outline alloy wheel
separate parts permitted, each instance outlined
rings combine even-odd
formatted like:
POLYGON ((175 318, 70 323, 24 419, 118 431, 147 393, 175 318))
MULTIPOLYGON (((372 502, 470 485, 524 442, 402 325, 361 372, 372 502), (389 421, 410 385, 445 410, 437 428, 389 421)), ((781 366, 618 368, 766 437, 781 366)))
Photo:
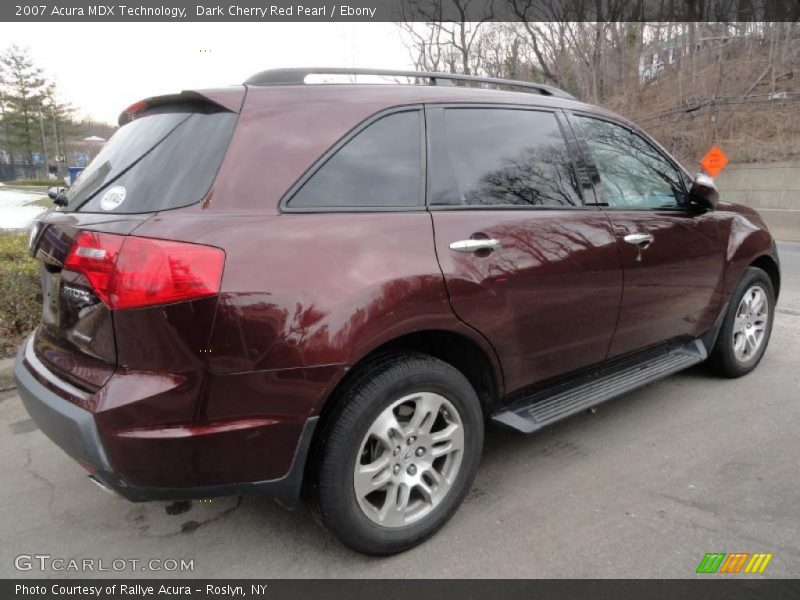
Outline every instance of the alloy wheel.
POLYGON ((358 504, 365 516, 378 525, 391 528, 404 527, 422 519, 433 511, 446 497, 459 473, 464 447, 464 429, 460 415, 451 402, 441 395, 430 392, 421 392, 402 397, 381 412, 371 425, 361 444, 354 468, 353 482, 358 504))
POLYGON ((753 359, 757 354, 764 342, 769 316, 768 295, 761 285, 752 285, 744 294, 737 309, 733 326, 733 348, 735 356, 740 362, 745 363, 753 359))

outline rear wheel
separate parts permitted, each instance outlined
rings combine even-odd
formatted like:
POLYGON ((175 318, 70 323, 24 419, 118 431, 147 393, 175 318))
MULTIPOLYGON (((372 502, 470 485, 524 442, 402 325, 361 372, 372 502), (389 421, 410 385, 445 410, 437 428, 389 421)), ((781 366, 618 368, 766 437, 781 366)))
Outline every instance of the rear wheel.
POLYGON ((479 401, 471 385, 459 371, 443 361, 422 354, 403 354, 382 360, 365 369, 345 390, 339 413, 331 418, 318 448, 317 465, 313 476, 312 500, 323 524, 348 546, 367 554, 384 555, 403 551, 425 540, 441 528, 455 511, 468 490, 477 468, 483 444, 483 417, 479 401))
POLYGON ((710 362, 719 373, 728 377, 737 377, 747 374, 757 366, 763 356, 770 338, 774 314, 775 301, 772 283, 768 275, 761 269, 750 267, 744 273, 728 307, 716 344, 710 358, 710 362))

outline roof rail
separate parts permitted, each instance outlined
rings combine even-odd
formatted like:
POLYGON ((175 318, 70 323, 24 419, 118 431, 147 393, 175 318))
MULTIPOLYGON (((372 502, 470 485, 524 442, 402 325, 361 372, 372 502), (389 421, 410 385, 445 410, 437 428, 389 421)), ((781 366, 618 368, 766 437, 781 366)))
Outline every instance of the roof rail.
POLYGON ((429 79, 431 85, 451 85, 455 81, 482 83, 535 90, 544 95, 574 100, 574 96, 558 88, 543 84, 498 78, 435 72, 397 70, 344 68, 284 68, 261 71, 245 80, 244 85, 264 86, 281 85, 296 85, 305 83, 305 78, 309 75, 362 75, 415 78, 420 79, 429 79))

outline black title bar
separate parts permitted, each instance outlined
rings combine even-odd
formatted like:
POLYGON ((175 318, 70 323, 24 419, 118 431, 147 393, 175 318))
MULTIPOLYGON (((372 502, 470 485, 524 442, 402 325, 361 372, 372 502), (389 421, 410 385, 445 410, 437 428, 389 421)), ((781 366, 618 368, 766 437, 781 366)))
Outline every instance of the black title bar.
POLYGON ((797 21, 800 17, 800 2, 796 0, 467 0, 354 0, 344 3, 322 0, 277 1, 273 0, 131 0, 100 2, 92 0, 1 0, 0 5, 0 21, 35 22, 149 22, 157 21, 198 22, 324 22, 360 22, 499 21, 623 21, 698 22, 797 21))
POLYGON ((800 593, 800 580, 771 580, 749 577, 736 579, 656 580, 349 580, 194 580, 187 579, 157 580, 62 579, 58 580, 0 580, 0 597, 6 600, 62 600, 67 599, 134 600, 173 600, 177 598, 196 600, 336 600, 340 599, 425 600, 567 600, 586 598, 594 600, 624 600, 628 599, 669 600, 688 598, 695 600, 796 599, 800 593))

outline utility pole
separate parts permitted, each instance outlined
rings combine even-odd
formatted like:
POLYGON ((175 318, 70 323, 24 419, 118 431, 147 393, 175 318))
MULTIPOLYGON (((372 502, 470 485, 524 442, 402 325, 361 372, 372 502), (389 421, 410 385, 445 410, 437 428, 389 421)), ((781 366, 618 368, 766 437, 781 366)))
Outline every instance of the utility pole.
POLYGON ((40 124, 41 139, 43 159, 44 169, 45 174, 47 174, 49 165, 48 157, 45 134, 44 121, 44 117, 43 113, 40 108, 39 118, 40 124))
POLYGON ((61 162, 62 153, 61 140, 56 117, 56 108, 52 105, 51 108, 53 136, 55 141, 56 151, 56 162, 58 170, 57 175, 59 178, 63 176, 62 161, 61 162))
POLYGON ((12 166, 12 171, 14 168, 14 154, 12 148, 12 143, 9 125, 6 118, 5 101, 5 94, 0 90, 0 117, 2 118, 5 134, 5 141, 9 158, 9 161, 12 166))

